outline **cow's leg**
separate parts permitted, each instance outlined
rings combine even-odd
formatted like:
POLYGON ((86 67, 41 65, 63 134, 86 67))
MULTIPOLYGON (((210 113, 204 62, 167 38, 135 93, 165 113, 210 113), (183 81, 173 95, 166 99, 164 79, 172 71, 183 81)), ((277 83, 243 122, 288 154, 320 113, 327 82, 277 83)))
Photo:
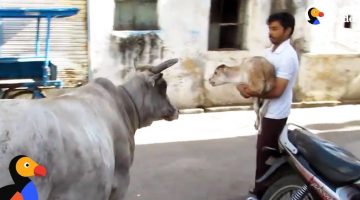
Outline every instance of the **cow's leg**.
POLYGON ((268 109, 268 106, 270 102, 268 99, 264 99, 261 101, 263 101, 261 106, 260 109, 260 116, 263 117, 264 117, 268 109))
POLYGON ((256 120, 254 126, 257 131, 259 126, 260 120, 260 101, 259 103, 260 98, 254 98, 253 103, 254 110, 256 114, 256 120))
POLYGON ((262 120, 267 112, 269 103, 270 101, 267 99, 262 99, 262 104, 260 108, 259 107, 259 111, 258 120, 259 120, 258 125, 258 129, 261 127, 259 127, 261 124, 262 120))
POLYGON ((117 172, 114 178, 114 181, 113 186, 109 200, 123 200, 125 196, 129 183, 130 180, 129 175, 129 171, 126 172, 118 173, 117 172))

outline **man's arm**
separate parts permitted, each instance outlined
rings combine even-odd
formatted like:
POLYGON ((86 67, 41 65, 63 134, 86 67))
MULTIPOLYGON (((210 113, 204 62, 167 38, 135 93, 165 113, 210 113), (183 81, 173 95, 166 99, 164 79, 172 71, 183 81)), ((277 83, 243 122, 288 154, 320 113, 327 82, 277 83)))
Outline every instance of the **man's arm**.
POLYGON ((276 78, 275 84, 273 88, 268 92, 264 94, 259 94, 255 92, 250 90, 249 86, 244 84, 237 85, 237 88, 241 95, 246 98, 253 97, 257 97, 266 99, 270 99, 277 98, 281 96, 285 90, 287 86, 289 81, 287 79, 281 78, 276 78))

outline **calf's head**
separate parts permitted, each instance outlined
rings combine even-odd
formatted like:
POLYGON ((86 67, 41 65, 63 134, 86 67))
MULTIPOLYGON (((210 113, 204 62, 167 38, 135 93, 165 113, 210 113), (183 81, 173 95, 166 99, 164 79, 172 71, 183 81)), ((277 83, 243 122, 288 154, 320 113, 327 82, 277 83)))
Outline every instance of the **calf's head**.
POLYGON ((140 127, 148 126, 154 121, 164 119, 169 121, 174 120, 178 118, 178 110, 170 101, 167 95, 167 83, 163 77, 162 71, 178 62, 178 59, 170 59, 158 65, 159 66, 151 67, 141 72, 136 74, 137 75, 124 85, 125 88, 131 95, 139 114, 140 122, 140 127))
POLYGON ((209 80, 209 83, 213 86, 223 85, 223 84, 227 83, 227 78, 228 66, 227 66, 223 64, 221 65, 219 65, 215 70, 213 74, 209 80))

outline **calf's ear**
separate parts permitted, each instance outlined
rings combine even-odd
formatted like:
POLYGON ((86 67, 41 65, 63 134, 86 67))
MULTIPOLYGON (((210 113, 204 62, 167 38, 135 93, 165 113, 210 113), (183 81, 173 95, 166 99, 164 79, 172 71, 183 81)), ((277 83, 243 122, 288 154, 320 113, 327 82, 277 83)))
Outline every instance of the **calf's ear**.
POLYGON ((216 69, 218 69, 222 70, 227 67, 225 64, 223 64, 219 65, 216 69))

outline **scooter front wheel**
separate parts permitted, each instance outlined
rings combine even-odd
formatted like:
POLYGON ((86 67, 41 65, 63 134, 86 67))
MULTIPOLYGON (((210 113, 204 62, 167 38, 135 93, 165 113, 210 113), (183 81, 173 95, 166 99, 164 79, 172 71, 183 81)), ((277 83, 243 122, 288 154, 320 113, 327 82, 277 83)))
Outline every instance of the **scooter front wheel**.
MULTIPOLYGON (((269 187, 265 193, 262 198, 262 200, 290 200, 294 193, 300 189, 301 187, 305 185, 305 184, 301 179, 301 178, 293 174, 282 177, 276 181, 269 187)), ((317 198, 315 198, 309 193, 303 198, 301 199, 306 200, 314 200, 317 198)))

